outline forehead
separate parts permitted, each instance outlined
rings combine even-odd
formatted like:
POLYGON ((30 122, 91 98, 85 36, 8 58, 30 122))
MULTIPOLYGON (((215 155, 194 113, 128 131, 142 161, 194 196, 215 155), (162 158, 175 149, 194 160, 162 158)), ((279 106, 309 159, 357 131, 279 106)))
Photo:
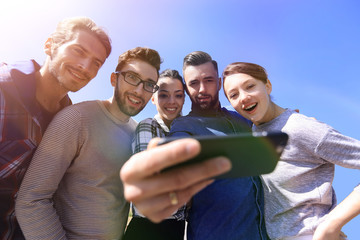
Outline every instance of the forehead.
POLYGON ((123 66, 122 71, 131 71, 136 73, 144 80, 151 80, 155 82, 159 81, 158 80, 158 74, 156 68, 154 67, 150 64, 144 61, 137 59, 133 59, 131 60, 123 66))
POLYGON ((187 66, 184 70, 184 79, 186 82, 189 81, 197 79, 200 80, 203 78, 210 77, 217 78, 218 76, 217 72, 214 66, 211 62, 208 62, 203 64, 195 66, 187 66))
POLYGON ((101 42, 94 34, 89 32, 89 31, 84 30, 80 29, 74 32, 73 39, 70 41, 64 44, 65 45, 78 45, 82 47, 86 52, 92 55, 96 58, 103 62, 106 60, 107 55, 105 46, 101 43, 101 42))
POLYGON ((248 81, 252 80, 256 80, 253 77, 247 74, 241 73, 237 73, 229 76, 224 79, 224 88, 226 88, 240 86, 248 81))
POLYGON ((183 90, 183 86, 180 80, 178 79, 167 77, 162 77, 164 78, 159 78, 159 79, 158 83, 157 83, 160 88, 160 90, 183 90))

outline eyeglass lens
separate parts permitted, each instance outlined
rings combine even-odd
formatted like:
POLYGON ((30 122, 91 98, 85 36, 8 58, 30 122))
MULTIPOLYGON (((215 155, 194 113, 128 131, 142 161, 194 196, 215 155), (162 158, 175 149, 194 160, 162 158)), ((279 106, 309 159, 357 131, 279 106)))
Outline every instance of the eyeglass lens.
POLYGON ((125 81, 132 85, 137 86, 141 83, 143 83, 143 88, 147 91, 151 92, 155 92, 157 89, 155 84, 149 81, 145 81, 141 79, 137 76, 131 73, 128 72, 124 74, 124 77, 125 81))

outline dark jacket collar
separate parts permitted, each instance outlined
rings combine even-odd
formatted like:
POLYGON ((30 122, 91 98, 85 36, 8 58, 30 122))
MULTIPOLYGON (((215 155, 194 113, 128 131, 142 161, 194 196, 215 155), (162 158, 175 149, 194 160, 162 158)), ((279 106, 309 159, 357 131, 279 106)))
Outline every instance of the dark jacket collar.
POLYGON ((192 108, 189 114, 187 115, 192 116, 197 116, 210 117, 214 117, 222 115, 224 115, 223 112, 223 108, 222 110, 221 105, 220 102, 218 108, 214 109, 204 110, 200 108, 193 105, 192 104, 192 108))

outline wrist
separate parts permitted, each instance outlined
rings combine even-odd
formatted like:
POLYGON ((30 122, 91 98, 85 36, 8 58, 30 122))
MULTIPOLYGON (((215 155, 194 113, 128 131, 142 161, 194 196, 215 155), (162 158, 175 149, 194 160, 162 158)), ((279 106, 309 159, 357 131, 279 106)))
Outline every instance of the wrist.
POLYGON ((322 225, 322 227, 326 228, 327 232, 331 232, 332 233, 341 231, 342 228, 344 224, 342 220, 337 218, 334 218, 330 216, 329 216, 319 225, 322 225))

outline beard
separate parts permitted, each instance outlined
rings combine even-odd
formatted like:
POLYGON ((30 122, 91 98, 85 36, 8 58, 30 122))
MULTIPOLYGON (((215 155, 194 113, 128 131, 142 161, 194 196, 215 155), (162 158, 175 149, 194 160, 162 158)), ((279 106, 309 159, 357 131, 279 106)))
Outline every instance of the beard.
POLYGON ((126 105, 125 96, 125 94, 120 95, 118 88, 118 83, 116 83, 115 91, 114 96, 117 105, 121 112, 129 116, 133 116, 137 115, 140 111, 142 111, 145 106, 146 105, 139 107, 141 108, 136 108, 129 106, 126 105))
POLYGON ((197 100, 197 98, 193 99, 191 97, 192 103, 193 108, 194 108, 198 110, 211 110, 217 108, 219 101, 219 97, 217 93, 215 96, 211 96, 211 100, 210 102, 202 103, 197 100))
POLYGON ((86 73, 82 72, 74 67, 71 67, 73 66, 62 63, 62 64, 54 60, 49 63, 49 71, 52 77, 52 78, 56 80, 58 85, 59 85, 67 91, 73 92, 77 92, 78 91, 82 88, 87 85, 87 83, 91 80, 90 76, 86 73), (82 81, 71 79, 76 77, 71 75, 74 73, 81 75, 84 79, 82 81))

